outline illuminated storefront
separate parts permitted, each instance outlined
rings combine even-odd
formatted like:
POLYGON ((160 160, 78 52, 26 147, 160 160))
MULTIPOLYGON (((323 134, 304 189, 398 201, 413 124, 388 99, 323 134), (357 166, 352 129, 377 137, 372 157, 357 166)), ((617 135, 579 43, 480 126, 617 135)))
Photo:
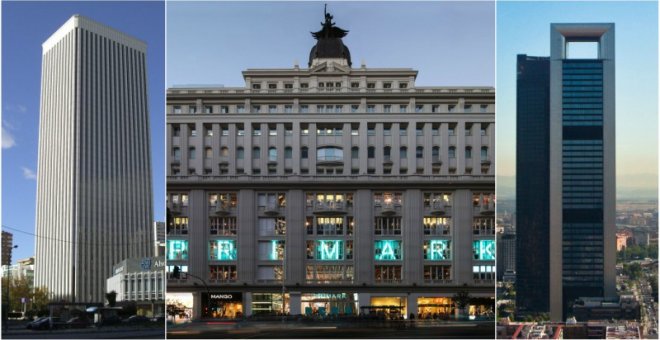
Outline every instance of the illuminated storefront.
POLYGON ((203 317, 207 318, 230 319, 241 318, 243 315, 243 294, 239 292, 228 293, 226 292, 211 292, 210 295, 207 293, 201 293, 201 300, 203 313, 203 317))
POLYGON ((309 316, 320 316, 322 317, 328 315, 334 316, 339 315, 354 315, 357 311, 357 294, 337 293, 327 294, 329 293, 322 293, 318 294, 302 294, 301 297, 303 314, 309 316))
POLYGON ((447 319, 452 317, 455 313, 455 306, 451 298, 447 297, 421 297, 417 299, 418 307, 418 317, 421 319, 433 319, 438 318, 447 319))
POLYGON ((407 298, 402 296, 372 296, 369 305, 360 307, 362 313, 383 315, 387 318, 398 318, 405 317, 407 306, 407 298))

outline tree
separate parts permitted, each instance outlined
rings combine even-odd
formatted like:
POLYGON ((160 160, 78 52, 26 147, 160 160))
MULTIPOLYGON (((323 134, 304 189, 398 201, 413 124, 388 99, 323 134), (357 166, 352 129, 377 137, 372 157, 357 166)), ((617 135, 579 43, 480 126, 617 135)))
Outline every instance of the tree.
POLYGON ((459 313, 463 314, 467 314, 465 310, 465 308, 469 305, 471 298, 468 292, 464 290, 463 290, 454 294, 453 298, 452 299, 456 305, 459 310, 459 313))
POLYGON ((116 303, 117 292, 113 290, 105 295, 108 302, 108 305, 111 307, 115 307, 116 303))

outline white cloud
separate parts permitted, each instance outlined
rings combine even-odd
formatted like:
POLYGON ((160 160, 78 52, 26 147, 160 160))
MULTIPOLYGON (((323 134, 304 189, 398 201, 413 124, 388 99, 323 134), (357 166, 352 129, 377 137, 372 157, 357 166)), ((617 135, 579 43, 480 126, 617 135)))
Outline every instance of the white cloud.
POLYGON ((6 110, 12 112, 18 112, 23 113, 27 112, 27 107, 23 105, 18 104, 18 105, 9 104, 5 106, 5 108, 6 110))
POLYGON ((36 173, 32 170, 26 167, 21 167, 22 171, 23 171, 23 175, 25 179, 36 180, 37 178, 36 173))
POLYGON ((7 149, 15 146, 16 144, 15 140, 12 134, 9 133, 3 126, 1 130, 2 134, 2 135, 1 139, 2 149, 7 149))

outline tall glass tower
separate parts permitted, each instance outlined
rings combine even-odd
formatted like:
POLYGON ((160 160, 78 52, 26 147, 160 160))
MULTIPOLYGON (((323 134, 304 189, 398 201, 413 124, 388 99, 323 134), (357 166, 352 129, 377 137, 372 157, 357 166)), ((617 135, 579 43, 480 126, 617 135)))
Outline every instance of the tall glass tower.
POLYGON ((79 302, 100 302, 104 300, 106 279, 111 275, 113 265, 126 258, 150 255, 151 249, 152 198, 149 123, 147 102, 145 56, 146 44, 114 29, 75 14, 43 44, 38 173, 36 214, 36 245, 35 286, 46 286, 55 298, 79 302))

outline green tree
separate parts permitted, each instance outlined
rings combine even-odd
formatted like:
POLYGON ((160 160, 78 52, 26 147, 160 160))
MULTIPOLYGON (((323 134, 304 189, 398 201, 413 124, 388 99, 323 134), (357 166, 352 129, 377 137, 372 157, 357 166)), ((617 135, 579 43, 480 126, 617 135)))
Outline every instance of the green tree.
POLYGON ((623 271, 624 275, 626 275, 632 280, 638 280, 641 276, 643 272, 642 269, 641 265, 639 263, 635 263, 629 264, 625 263, 623 266, 623 271))
POLYGON ((113 290, 105 295, 108 302, 108 305, 111 307, 115 307, 116 303, 117 292, 113 290))

